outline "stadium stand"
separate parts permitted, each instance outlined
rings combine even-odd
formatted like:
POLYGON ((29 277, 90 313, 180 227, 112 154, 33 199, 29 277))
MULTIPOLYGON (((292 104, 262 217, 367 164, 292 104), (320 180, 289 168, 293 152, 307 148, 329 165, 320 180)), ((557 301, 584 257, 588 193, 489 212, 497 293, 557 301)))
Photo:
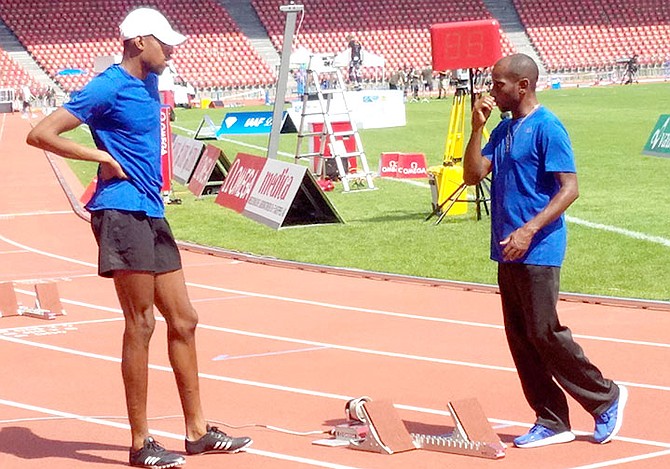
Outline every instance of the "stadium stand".
POLYGON ((666 0, 565 0, 549 2, 541 0, 514 0, 514 4, 530 38, 549 71, 565 71, 615 67, 618 61, 638 55, 639 64, 645 66, 660 66, 670 58, 670 3, 666 0))
POLYGON ((17 63, 0 47, 0 88, 10 88, 17 90, 19 87, 27 84, 31 89, 34 94, 38 94, 41 90, 40 85, 17 63))
MULTIPOLYGON (((265 87, 276 82, 276 71, 263 60, 218 0, 61 0, 0 0, 0 16, 44 71, 68 92, 80 89, 93 75, 95 57, 121 54, 121 46, 118 39, 118 24, 127 12, 136 6, 153 6, 162 10, 178 30, 189 36, 189 41, 175 50, 174 61, 179 75, 198 89, 232 90, 249 87, 265 87)), ((670 64, 670 2, 664 0, 511 0, 533 45, 549 73, 574 72, 617 67, 617 62, 637 54, 640 65, 661 68, 670 64)), ((386 76, 400 68, 423 67, 431 58, 429 30, 431 24, 493 18, 482 0, 366 0, 364 4, 352 2, 352 8, 343 8, 347 3, 322 0, 302 0, 306 10, 294 40, 294 46, 301 46, 317 53, 337 53, 347 48, 347 34, 356 34, 366 50, 386 58, 386 76)), ((287 0, 248 0, 256 11, 277 52, 281 51, 285 18, 278 8, 287 0)), ((28 79, 25 71, 0 50, 0 85, 13 86, 28 79)), ((501 40, 504 55, 516 51, 504 32, 501 40)), ((369 80, 379 78, 379 69, 363 68, 364 77, 369 80)))
MULTIPOLYGON (((305 6, 305 15, 295 39, 294 46, 301 46, 315 53, 338 53, 347 47, 347 34, 355 34, 367 50, 385 58, 387 73, 406 67, 421 67, 431 60, 431 50, 429 29, 432 24, 448 22, 487 19, 492 17, 482 2, 478 0, 465 2, 436 0, 367 0, 364 5, 354 8, 343 8, 342 2, 330 2, 319 0, 305 0, 300 2, 305 6)), ((281 0, 252 0, 252 4, 278 51, 282 48, 285 17, 278 12, 279 5, 286 3, 281 0)), ((502 46, 504 55, 513 52, 513 47, 503 33, 502 46)), ((364 67, 364 77, 369 79, 374 76, 374 71, 364 67)))
POLYGON ((128 11, 137 6, 152 6, 161 9, 179 31, 187 35, 190 40, 176 50, 173 56, 176 68, 181 77, 200 88, 217 86, 230 88, 275 83, 274 72, 260 57, 230 18, 225 9, 214 0, 109 0, 93 2, 84 0, 67 0, 56 2, 48 0, 1 0, 0 5, 0 17, 13 31, 29 52, 46 72, 56 80, 65 91, 73 91, 80 88, 92 78, 95 57, 122 53, 118 37, 118 25, 128 11))

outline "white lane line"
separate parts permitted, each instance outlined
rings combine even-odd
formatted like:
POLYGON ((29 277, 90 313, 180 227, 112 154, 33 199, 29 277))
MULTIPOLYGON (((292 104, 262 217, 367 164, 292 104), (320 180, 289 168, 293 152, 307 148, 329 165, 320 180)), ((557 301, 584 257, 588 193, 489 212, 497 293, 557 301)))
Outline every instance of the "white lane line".
POLYGON ((645 241, 660 244, 670 248, 670 239, 665 238, 658 236, 654 236, 643 233, 621 228, 614 226, 596 223, 570 216, 566 216, 566 220, 572 223, 595 229, 611 232, 632 238, 645 241))
POLYGON ((0 220, 6 219, 10 219, 18 217, 38 216, 49 215, 74 214, 70 209, 66 211, 40 211, 28 212, 14 213, 0 214, 0 220))
MULTIPOLYGON (((500 330, 504 329, 503 325, 440 318, 402 313, 398 313, 376 309, 362 308, 288 297, 251 292, 188 282, 187 286, 216 291, 230 293, 237 295, 248 296, 322 307, 331 309, 342 310, 387 316, 408 319, 434 322, 474 327, 489 328, 500 330)), ((576 338, 624 344, 666 348, 670 348, 670 344, 646 341, 642 341, 585 335, 572 334, 576 338)), ((96 264, 86 262, 38 250, 11 240, 0 235, 1 240, 20 248, 49 257, 97 268, 96 264)))
POLYGON ((72 327, 81 325, 98 324, 112 322, 119 322, 124 320, 123 316, 112 318, 80 321, 51 323, 42 323, 38 325, 21 326, 17 327, 0 329, 0 334, 9 332, 22 331, 39 328, 59 326, 57 327, 72 327))
MULTIPOLYGON (((397 313, 388 311, 335 304, 267 294, 238 290, 188 282, 187 286, 215 291, 275 300, 321 307, 332 309, 349 311, 408 319, 451 324, 474 327, 489 328, 500 330, 504 329, 503 325, 469 321, 465 321, 416 315, 404 313, 397 313)), ((670 344, 646 341, 642 341, 596 336, 572 334, 576 338, 624 344, 666 348, 670 348, 670 344)), ((97 268, 96 264, 86 262, 38 250, 11 240, 0 235, 1 240, 20 248, 49 257, 97 268)))
POLYGON ((232 355, 224 354, 213 358, 212 361, 227 361, 231 360, 253 358, 273 356, 280 356, 288 354, 300 353, 307 352, 325 350, 329 349, 326 347, 307 347, 309 348, 304 348, 287 350, 283 350, 271 352, 253 354, 241 355, 232 355))
POLYGON ((191 303, 195 304, 200 303, 212 302, 221 301, 228 301, 232 300, 249 298, 249 296, 243 295, 230 295, 232 296, 222 297, 207 298, 195 299, 191 299, 191 303))
MULTIPOLYGON (((371 309, 354 307, 294 298, 243 291, 187 282, 188 286, 204 289, 235 294, 317 306, 339 310, 343 310, 418 320, 487 328, 502 330, 503 326, 495 324, 480 323, 422 316, 371 309)), ((401 357, 423 361, 429 361, 434 360, 439 363, 485 368, 506 371, 516 371, 512 368, 438 359, 386 352, 382 352, 359 348, 339 346, 312 341, 306 341, 262 334, 257 334, 245 331, 236 331, 231 329, 215 328, 214 329, 236 334, 240 334, 317 346, 323 346, 378 355, 389 354, 385 356, 401 357)), ((644 341, 636 341, 632 340, 574 334, 574 337, 583 339, 643 346, 666 348, 670 347, 670 344, 644 341)), ((50 257, 96 268, 94 264, 34 249, 8 239, 0 235, 0 239, 21 248, 50 257)), ((666 386, 630 383, 625 383, 632 386, 665 391, 670 389, 666 386)), ((207 329, 214 327, 200 324, 199 327, 207 329)), ((23 292, 31 295, 31 292, 23 292)))
POLYGON ((98 277, 97 273, 83 274, 74 272, 82 272, 80 271, 72 271, 73 273, 69 274, 66 272, 41 272, 43 275, 39 277, 31 278, 24 278, 20 279, 12 278, 12 282, 17 285, 22 284, 33 285, 38 283, 55 282, 69 282, 75 279, 85 278, 98 277))
MULTIPOLYGON (((27 410, 43 414, 78 420, 89 423, 121 429, 129 430, 130 426, 126 424, 93 417, 89 417, 81 415, 17 402, 3 399, 0 399, 0 405, 27 410)), ((349 466, 308 458, 258 449, 253 447, 249 447, 242 451, 247 453, 268 458, 289 461, 306 465, 331 469, 358 469, 353 466, 349 466)), ((163 438, 167 438, 183 442, 184 435, 164 431, 155 429, 150 429, 150 433, 163 438)))
MULTIPOLYGON (((632 238, 645 241, 660 244, 670 248, 670 239, 664 238, 659 236, 655 236, 618 227, 589 221, 572 216, 566 215, 566 221, 576 224, 599 230, 607 231, 611 232, 632 238)), ((414 185, 419 187, 430 188, 429 184, 418 181, 414 181, 410 179, 396 179, 390 178, 389 181, 394 181, 402 183, 414 185)))
MULTIPOLYGON (((350 400, 354 397, 344 395, 274 384, 205 373, 199 373, 198 376, 202 379, 224 382, 240 385, 310 396, 345 401, 350 400)), ((120 358, 76 350, 22 339, 0 336, 0 340, 43 349, 51 351, 55 351, 83 357, 97 359, 120 364, 120 358)), ((396 408, 426 414, 449 416, 449 412, 442 410, 399 404, 393 404, 396 408)), ((657 441, 622 437, 618 436, 613 439, 618 440, 670 449, 670 443, 657 441)), ((514 426, 529 427, 533 424, 511 420, 488 418, 489 421, 496 424, 514 426)), ((149 364, 150 369, 164 372, 173 373, 172 367, 149 364)), ((574 430, 576 434, 589 435, 593 432, 574 430)))
POLYGON ((594 469, 613 466, 623 464, 655 458, 660 457, 666 456, 670 456, 670 450, 656 452, 635 456, 634 456, 596 463, 588 465, 573 467, 568 469, 594 469))
POLYGON ((88 262, 82 261, 68 257, 58 255, 44 251, 39 250, 22 244, 9 239, 1 235, 0 236, 0 240, 16 247, 27 250, 34 253, 42 255, 46 257, 54 258, 60 260, 90 267, 97 268, 97 264, 92 263, 88 262))
MULTIPOLYGON (((317 347, 391 358, 395 358, 473 368, 516 373, 516 368, 508 367, 430 357, 369 349, 315 341, 233 329, 203 324, 198 324, 198 328, 231 334, 289 343, 317 347)), ((636 383, 616 380, 627 386, 666 392, 670 392, 670 386, 666 386, 643 383, 636 383)), ((122 314, 120 309, 99 306, 91 304, 61 299, 63 303, 70 304, 122 314)), ((155 319, 160 322, 165 322, 164 318, 159 316, 155 319)), ((35 295, 35 293, 27 291, 24 293, 35 295)))
MULTIPOLYGON (((488 328, 500 330, 504 330, 504 326, 497 324, 458 320, 443 318, 417 315, 405 313, 398 313, 389 311, 336 304, 296 298, 231 289, 189 282, 187 282, 187 286, 210 290, 225 292, 234 294, 301 304, 339 310, 349 311, 407 319, 475 327, 488 328)), ((617 343, 665 348, 670 348, 670 344, 655 342, 586 335, 573 334, 573 337, 589 340, 594 340, 617 343)))

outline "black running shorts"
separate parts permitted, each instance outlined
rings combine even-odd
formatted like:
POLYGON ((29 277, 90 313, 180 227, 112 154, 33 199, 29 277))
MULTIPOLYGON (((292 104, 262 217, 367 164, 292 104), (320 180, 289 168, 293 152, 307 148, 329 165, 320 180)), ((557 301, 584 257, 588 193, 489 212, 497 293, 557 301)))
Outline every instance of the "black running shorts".
POLYGON ((157 274, 169 272, 181 269, 181 263, 180 254, 167 221, 163 218, 152 218, 141 212, 131 212, 115 210, 101 210, 91 212, 91 224, 99 249, 98 274, 103 277, 113 278, 114 271, 121 270, 146 272, 157 274))

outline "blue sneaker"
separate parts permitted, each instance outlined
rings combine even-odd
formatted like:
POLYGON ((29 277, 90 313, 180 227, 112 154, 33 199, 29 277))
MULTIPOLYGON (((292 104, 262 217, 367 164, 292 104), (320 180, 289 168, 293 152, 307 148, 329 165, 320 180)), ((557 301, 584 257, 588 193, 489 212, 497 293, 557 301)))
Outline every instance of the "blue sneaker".
POLYGON ((544 446, 561 443, 565 443, 575 440, 575 435, 570 431, 566 431, 559 433, 539 424, 535 424, 527 433, 514 439, 514 445, 519 448, 531 448, 544 446))
POLYGON ((617 435, 623 422, 623 414, 628 396, 627 388, 622 385, 618 385, 619 389, 619 397, 605 412, 598 416, 595 420, 594 440, 598 443, 603 444, 608 442, 617 435))

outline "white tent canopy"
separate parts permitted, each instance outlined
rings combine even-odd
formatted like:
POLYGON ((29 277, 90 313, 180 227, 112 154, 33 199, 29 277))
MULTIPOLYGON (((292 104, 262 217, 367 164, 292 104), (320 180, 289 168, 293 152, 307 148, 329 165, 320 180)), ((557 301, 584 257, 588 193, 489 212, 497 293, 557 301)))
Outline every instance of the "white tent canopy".
MULTIPOLYGON (((362 67, 379 67, 384 68, 386 62, 385 58, 372 52, 362 49, 362 67)), ((334 62, 334 66, 344 67, 348 67, 350 60, 350 49, 347 48, 336 55, 334 62)))
MULTIPOLYGON (((311 66, 318 70, 318 66, 329 60, 330 58, 334 57, 332 65, 338 67, 345 68, 349 66, 350 58, 350 49, 345 49, 337 54, 319 53, 314 53, 303 47, 298 47, 292 53, 290 57, 290 68, 296 68, 303 66, 307 67, 311 66)), ((381 78, 385 77, 385 58, 367 50, 363 50, 362 58, 363 56, 362 68, 374 68, 381 69, 381 78)))
MULTIPOLYGON (((372 52, 362 49, 362 61, 361 68, 375 68, 375 80, 384 80, 385 76, 385 65, 386 61, 385 58, 372 52), (379 74, 381 71, 381 77, 379 74)), ((351 53, 349 48, 348 48, 338 53, 334 60, 334 65, 340 67, 348 67, 350 62, 351 53)))
POLYGON ((298 47, 291 53, 290 58, 290 63, 289 68, 296 68, 302 65, 306 66, 309 62, 311 56, 314 55, 311 51, 307 49, 302 47, 298 47))

